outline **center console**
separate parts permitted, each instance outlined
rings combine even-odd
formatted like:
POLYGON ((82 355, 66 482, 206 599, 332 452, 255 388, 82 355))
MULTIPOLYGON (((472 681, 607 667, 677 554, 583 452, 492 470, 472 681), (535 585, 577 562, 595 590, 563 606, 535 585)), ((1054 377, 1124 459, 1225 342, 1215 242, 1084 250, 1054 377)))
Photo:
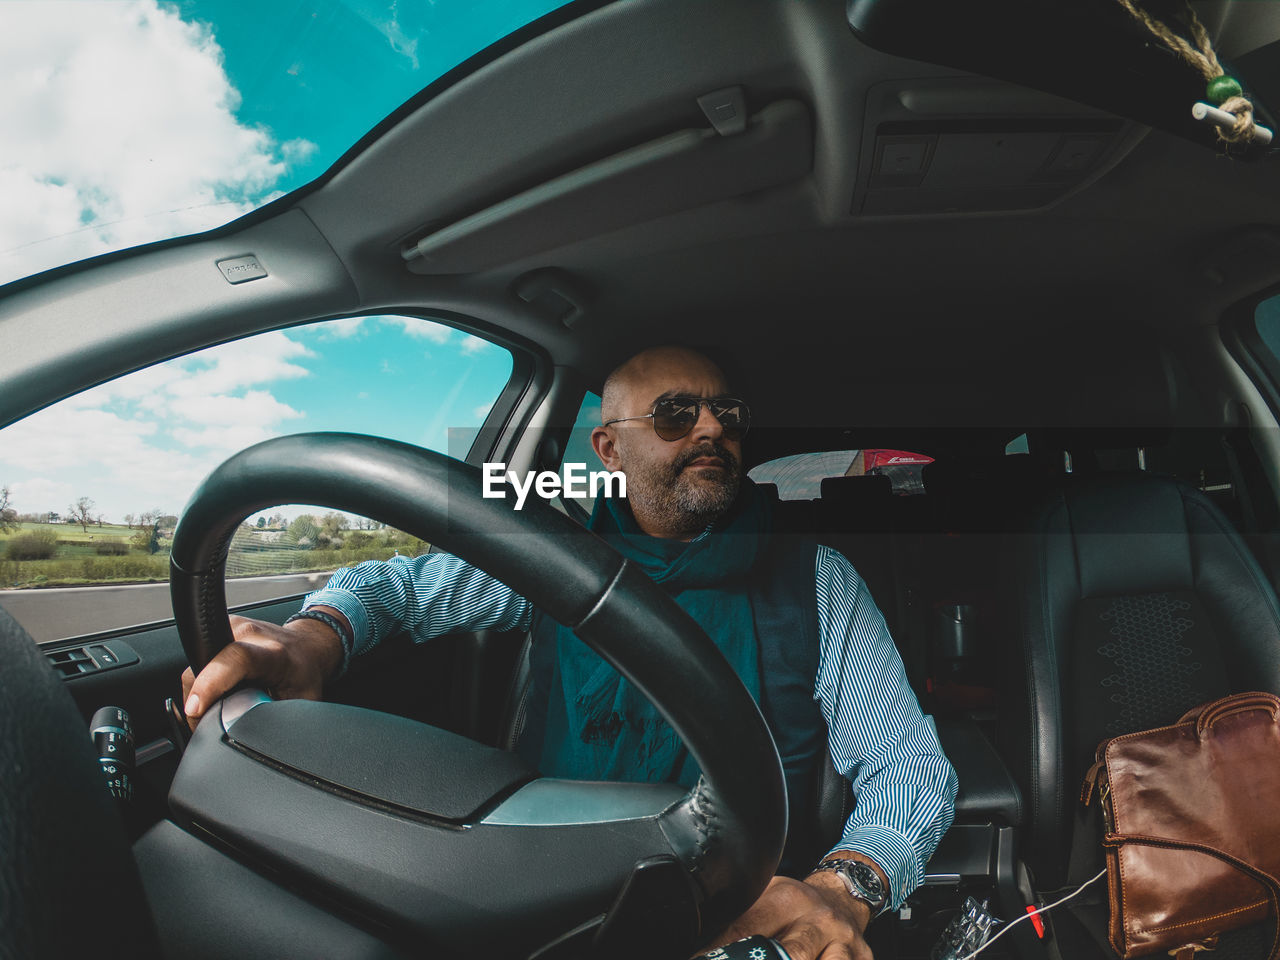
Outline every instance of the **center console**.
MULTIPOLYGON (((966 716, 936 719, 939 740, 959 779, 955 820, 927 865, 923 883, 895 916, 883 918, 878 925, 887 929, 877 934, 888 939, 891 945, 885 954, 903 960, 943 960, 949 956, 945 951, 933 952, 945 930, 962 912, 969 897, 1001 922, 994 926, 995 933, 1026 913, 1033 900, 1029 883, 1017 860, 1018 831, 1023 822, 1023 801, 1017 785, 979 724, 966 716)), ((984 957, 1037 958, 1048 957, 1035 919, 1019 925, 984 953, 984 957)))

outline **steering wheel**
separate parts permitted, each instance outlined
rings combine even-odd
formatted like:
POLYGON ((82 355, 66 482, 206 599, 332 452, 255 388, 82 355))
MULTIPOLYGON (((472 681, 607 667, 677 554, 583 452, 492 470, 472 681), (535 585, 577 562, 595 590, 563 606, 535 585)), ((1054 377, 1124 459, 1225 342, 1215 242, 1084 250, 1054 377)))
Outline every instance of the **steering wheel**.
POLYGON ((183 645, 196 671, 231 640, 223 586, 230 538, 244 518, 268 506, 298 502, 358 512, 436 544, 493 575, 576 633, 656 705, 688 747, 704 774, 692 791, 667 784, 583 783, 542 778, 513 755, 410 720, 337 704, 272 700, 258 691, 237 691, 208 712, 191 740, 170 792, 174 816, 284 879, 439 953, 554 956, 553 943, 580 952, 634 951, 640 942, 685 952, 711 939, 756 899, 777 868, 786 833, 786 795, 777 751, 758 707, 704 631, 635 565, 555 509, 531 498, 519 512, 511 500, 482 498, 480 470, 436 453, 382 438, 317 432, 269 440, 237 454, 213 472, 194 495, 174 535, 171 566, 173 608, 183 645))

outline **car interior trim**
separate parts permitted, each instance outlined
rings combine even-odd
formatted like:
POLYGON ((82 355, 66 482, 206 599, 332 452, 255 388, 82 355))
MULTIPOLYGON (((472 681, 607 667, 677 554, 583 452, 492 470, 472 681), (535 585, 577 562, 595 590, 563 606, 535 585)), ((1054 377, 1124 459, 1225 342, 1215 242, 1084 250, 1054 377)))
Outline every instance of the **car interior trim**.
POLYGON ((582 782, 547 778, 541 778, 522 786, 483 818, 482 823, 518 826, 584 824, 655 817, 685 798, 687 791, 672 784, 612 783, 606 789, 595 783, 586 786, 582 782))
POLYGON ((785 184, 808 175, 812 165, 812 129, 807 108, 799 101, 785 100, 769 104, 752 116, 744 134, 727 137, 710 128, 677 131, 553 179, 424 236, 401 252, 411 271, 422 274, 472 272, 526 256, 539 250, 579 241, 601 230, 607 231, 668 214, 785 184))

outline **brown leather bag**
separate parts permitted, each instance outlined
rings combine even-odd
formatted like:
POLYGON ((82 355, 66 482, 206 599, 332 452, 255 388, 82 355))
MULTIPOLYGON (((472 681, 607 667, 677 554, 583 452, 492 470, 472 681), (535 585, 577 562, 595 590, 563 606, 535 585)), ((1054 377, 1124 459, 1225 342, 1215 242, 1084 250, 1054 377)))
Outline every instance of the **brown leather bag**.
MULTIPOLYGON (((1280 697, 1251 691, 1195 707, 1173 725, 1102 741, 1082 788, 1081 799, 1087 805, 1097 785, 1105 824, 1104 838, 1110 905, 1109 940, 1124 959, 1165 952, 1182 960, 1216 945, 1219 933, 1264 920, 1269 912, 1280 916, 1280 778, 1280 697)), ((1268 958, 1280 959, 1280 929, 1268 958)))

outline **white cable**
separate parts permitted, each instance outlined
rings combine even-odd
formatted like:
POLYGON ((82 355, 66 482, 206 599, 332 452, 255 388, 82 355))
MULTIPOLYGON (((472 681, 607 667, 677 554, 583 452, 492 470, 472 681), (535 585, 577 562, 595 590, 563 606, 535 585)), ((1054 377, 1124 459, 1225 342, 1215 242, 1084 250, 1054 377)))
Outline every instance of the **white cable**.
POLYGON ((978 949, 964 956, 959 960, 971 960, 997 941, 1002 936, 1019 923, 1037 915, 1048 911, 1072 899, 1107 874, 1105 868, 1073 892, 1049 905, 1026 913, 1021 917, 1014 920, 978 949))

